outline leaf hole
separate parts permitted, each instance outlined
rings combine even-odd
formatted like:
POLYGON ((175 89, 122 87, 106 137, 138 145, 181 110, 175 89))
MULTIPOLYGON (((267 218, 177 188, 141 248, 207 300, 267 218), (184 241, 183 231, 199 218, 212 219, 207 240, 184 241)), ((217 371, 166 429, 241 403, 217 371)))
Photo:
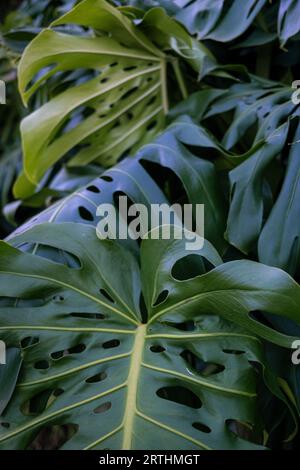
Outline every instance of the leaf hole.
POLYGON ((86 348, 87 347, 83 344, 79 344, 75 346, 68 349, 58 351, 51 353, 51 358, 55 360, 58 360, 64 357, 68 356, 72 354, 79 354, 83 352, 86 348))
POLYGON ((170 401, 192 408, 197 409, 201 408, 202 403, 199 397, 193 392, 189 389, 185 387, 177 386, 170 386, 164 387, 159 389, 156 393, 160 398, 170 401))
POLYGON ((158 296, 156 300, 153 304, 153 307, 155 307, 162 304, 164 302, 165 302, 169 294, 169 291, 167 290, 163 290, 158 296))
POLYGON ((183 323, 168 322, 170 321, 162 322, 162 323, 169 327, 171 327, 181 331, 194 331, 195 329, 195 325, 194 321, 190 320, 191 321, 181 322, 183 323))
POLYGON ((114 299, 110 296, 110 294, 104 289, 102 288, 98 290, 100 291, 100 292, 106 299, 107 300, 112 303, 115 303, 114 299))
POLYGON ((36 369, 43 370, 49 369, 50 365, 50 363, 46 360, 39 360, 41 361, 37 361, 34 365, 35 370, 36 369))
POLYGON ((110 409, 111 409, 112 405, 111 402, 107 402, 103 404, 94 409, 93 411, 95 414, 99 414, 107 411, 110 409))
POLYGON ((85 344, 81 343, 77 345, 68 349, 68 353, 71 354, 78 354, 84 352, 86 348, 85 344))
POLYGON ((159 345, 152 345, 150 348, 150 350, 154 353, 160 353, 165 351, 166 350, 163 346, 159 345))
POLYGON ((10 428, 10 423, 6 422, 2 422, 1 425, 3 427, 7 429, 10 428))
POLYGON ((78 209, 79 214, 82 219, 88 221, 94 221, 94 217, 92 213, 89 210, 82 206, 81 205, 78 209))
POLYGON ((57 388, 59 389, 49 389, 43 390, 38 393, 30 398, 24 403, 20 407, 21 412, 26 416, 38 415, 44 412, 58 397, 64 393, 63 389, 57 388))
POLYGON ((104 372, 100 372, 102 373, 99 373, 86 379, 86 383, 97 383, 102 381, 106 379, 107 378, 107 374, 104 372))
POLYGON ((86 189, 86 190, 97 194, 101 192, 101 191, 97 186, 93 185, 89 186, 86 189))
POLYGON ((28 447, 28 450, 58 450, 67 442, 71 440, 74 435, 78 433, 79 429, 79 425, 72 423, 57 425, 53 425, 41 428, 37 434, 34 439, 28 447))
POLYGON ((190 254, 176 261, 172 268, 171 273, 172 277, 176 280, 181 281, 192 279, 206 272, 202 257, 198 255, 194 254, 190 254))
POLYGON ((219 374, 225 370, 225 366, 212 362, 208 362, 203 360, 191 351, 186 349, 186 350, 182 351, 180 355, 186 362, 187 364, 191 366, 193 370, 194 370, 202 376, 205 377, 209 377, 213 375, 219 374))
POLYGON ((112 339, 114 340, 110 340, 102 344, 102 347, 105 349, 109 349, 118 347, 120 345, 120 341, 117 339, 112 339))
POLYGON ((77 312, 69 314, 73 317, 87 319, 91 319, 102 320, 106 318, 107 317, 103 314, 97 313, 98 314, 92 313, 84 313, 77 312))
POLYGON ((121 100, 124 100, 128 98, 138 90, 138 87, 134 87, 132 88, 122 95, 121 100))
POLYGON ((198 422, 194 422, 192 425, 193 427, 199 431, 200 431, 207 434, 210 433, 211 433, 211 429, 206 425, 202 423, 198 422))
POLYGON ((148 130, 146 131, 150 131, 156 127, 157 123, 157 121, 155 120, 153 121, 148 125, 146 129, 148 130))
POLYGON ((142 323, 145 324, 147 323, 148 316, 147 307, 145 301, 144 295, 142 293, 140 294, 139 305, 142 321, 142 323))
POLYGON ((240 350, 228 349, 223 349, 223 351, 225 354, 240 355, 245 354, 245 351, 240 350))
POLYGON ((35 345, 39 343, 39 338, 37 337, 25 337, 20 341, 20 345, 22 349, 23 349, 34 346, 35 345))
POLYGON ((147 106, 150 106, 156 102, 157 97, 155 96, 154 96, 147 102, 147 106))
POLYGON ((244 422, 234 419, 226 419, 225 422, 226 427, 232 434, 241 439, 246 441, 258 444, 262 444, 263 440, 263 436, 261 431, 255 429, 251 423, 244 422))
POLYGON ((117 128, 120 127, 121 123, 120 120, 117 120, 112 127, 112 130, 117 128))
POLYGON ((112 177, 107 175, 104 175, 99 178, 102 179, 104 181, 109 182, 113 182, 113 178, 112 177))
POLYGON ((131 71, 137 69, 137 66, 133 65, 132 66, 128 66, 123 68, 123 71, 131 71))

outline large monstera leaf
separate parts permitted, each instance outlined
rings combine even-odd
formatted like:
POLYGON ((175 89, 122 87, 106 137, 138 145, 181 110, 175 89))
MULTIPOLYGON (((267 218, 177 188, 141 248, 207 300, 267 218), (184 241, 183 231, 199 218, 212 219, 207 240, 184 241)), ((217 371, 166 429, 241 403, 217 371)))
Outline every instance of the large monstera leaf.
POLYGON ((24 198, 30 196, 46 171, 63 158, 68 160, 69 166, 83 166, 93 161, 109 167, 124 154, 132 152, 144 142, 149 141, 162 128, 169 105, 169 94, 167 80, 167 64, 173 65, 179 89, 186 96, 185 85, 178 61, 182 56, 198 73, 204 67, 208 70, 215 68, 215 62, 206 49, 188 35, 184 28, 166 16, 163 10, 158 8, 150 12, 139 27, 133 23, 133 13, 128 13, 129 17, 103 0, 84 0, 38 35, 25 50, 19 66, 19 86, 25 104, 37 90, 54 76, 61 76, 60 86, 49 101, 23 120, 21 127, 24 153, 24 173, 15 186, 15 197, 24 198), (64 74, 82 70, 92 72, 92 76, 83 73, 82 83, 72 87, 64 74), (60 26, 72 24, 86 28, 79 34, 67 34, 56 29, 60 26), (167 54, 166 48, 175 54, 167 54), (74 115, 77 120, 74 124, 74 115))
POLYGON ((237 261, 223 264, 213 247, 207 241, 200 252, 185 251, 185 240, 143 240, 140 254, 141 270, 134 256, 115 241, 99 240, 93 227, 80 224, 41 224, 15 238, 10 246, 2 241, 0 247, 1 309, 1 337, 9 347, 22 347, 23 364, 14 393, 1 418, 0 445, 1 449, 19 449, 36 448, 38 441, 41 446, 43 433, 68 428, 68 432, 56 446, 65 449, 250 449, 258 446, 242 439, 233 431, 232 423, 247 423, 248 428, 263 428, 258 417, 255 364, 261 365, 267 383, 279 398, 281 393, 270 373, 266 370, 259 336, 289 347, 292 338, 279 334, 249 318, 248 313, 258 309, 285 315, 299 323, 300 288, 284 271, 247 261, 237 261), (20 251, 17 247, 28 243, 47 245, 62 254, 60 262, 20 251), (187 255, 198 259, 196 272, 187 270, 187 255), (147 309, 140 309, 142 291, 147 309), (216 267, 207 272, 204 260, 216 267))
POLYGON ((143 203, 151 212, 151 204, 159 204, 179 202, 191 203, 195 208, 197 204, 205 204, 205 238, 210 241, 219 252, 223 253, 228 245, 223 236, 226 226, 226 204, 221 187, 221 183, 213 163, 204 159, 207 147, 220 148, 214 138, 204 130, 198 126, 187 116, 182 116, 176 120, 162 133, 150 143, 142 147, 134 157, 128 157, 82 188, 75 191, 66 198, 61 200, 26 223, 20 230, 29 227, 32 223, 51 222, 77 222, 97 225, 99 219, 96 215, 96 209, 101 204, 117 204, 118 195, 124 195, 134 203, 143 203), (164 185, 157 181, 157 176, 165 172, 169 172, 164 177, 164 185), (176 188, 175 192, 169 191, 172 185, 176 188))

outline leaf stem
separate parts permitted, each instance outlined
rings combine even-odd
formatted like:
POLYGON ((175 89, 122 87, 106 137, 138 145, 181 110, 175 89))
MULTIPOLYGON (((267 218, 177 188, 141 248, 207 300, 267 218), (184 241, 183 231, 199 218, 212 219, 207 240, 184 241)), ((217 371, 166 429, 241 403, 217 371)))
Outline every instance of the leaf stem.
POLYGON ((162 101, 164 113, 167 114, 169 110, 168 96, 167 83, 167 65, 166 60, 162 59, 160 62, 161 66, 161 79, 162 97, 162 101))
POLYGON ((183 99, 186 99, 188 96, 188 92, 186 86, 185 81, 182 74, 178 60, 177 59, 172 61, 172 65, 174 70, 177 81, 182 95, 183 99))

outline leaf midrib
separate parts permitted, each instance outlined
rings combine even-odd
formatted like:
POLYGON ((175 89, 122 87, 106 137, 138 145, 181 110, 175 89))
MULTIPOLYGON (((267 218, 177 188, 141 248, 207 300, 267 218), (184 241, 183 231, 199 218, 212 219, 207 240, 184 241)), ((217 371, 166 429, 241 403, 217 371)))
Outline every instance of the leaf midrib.
POLYGON ((137 399, 139 376, 141 370, 145 339, 147 324, 140 324, 136 331, 136 335, 131 358, 129 372, 127 382, 127 395, 124 415, 123 424, 124 430, 122 446, 123 451, 132 449, 132 443, 134 420, 137 409, 137 399))

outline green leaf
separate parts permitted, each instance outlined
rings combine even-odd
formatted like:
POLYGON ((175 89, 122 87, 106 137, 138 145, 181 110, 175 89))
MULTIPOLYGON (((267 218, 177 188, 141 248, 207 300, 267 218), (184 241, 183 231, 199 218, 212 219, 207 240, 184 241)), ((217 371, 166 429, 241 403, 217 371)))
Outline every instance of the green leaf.
MULTIPOLYGON (((70 425, 75 432, 60 444, 61 449, 171 449, 252 449, 258 446, 237 437, 229 425, 232 420, 255 427, 259 424, 256 389, 257 375, 250 363, 256 362, 265 367, 259 336, 288 346, 292 338, 279 334, 249 318, 247 313, 260 308, 299 321, 300 287, 283 271, 252 262, 243 261, 221 264, 212 246, 206 242, 203 249, 197 252, 185 251, 185 240, 144 240, 141 249, 141 273, 135 257, 114 241, 97 240, 95 228, 79 224, 45 224, 36 227, 14 238, 13 245, 18 246, 30 243, 46 245, 73 256, 74 263, 53 261, 36 254, 25 253, 5 243, 0 243, 1 311, 1 337, 11 346, 23 343, 23 366, 14 395, 2 417, 11 427, 0 431, 0 445, 2 449, 25 449, 33 446, 43 430, 70 425), (186 258, 190 254, 220 265, 206 273, 190 273, 186 258), (142 289, 149 314, 142 324, 139 304, 142 289), (160 294, 167 290, 168 294, 164 301, 160 294), (192 322, 192 328, 184 327, 192 322)), ((272 392, 284 399, 273 381, 272 392)))
POLYGON ((202 76, 216 68, 215 60, 209 51, 189 36, 184 28, 175 21, 167 17, 162 9, 152 9, 140 25, 136 26, 126 15, 103 0, 84 0, 52 24, 50 28, 43 30, 26 48, 19 65, 19 88, 25 103, 44 84, 52 78, 73 70, 92 71, 93 77, 84 82, 85 72, 80 83, 74 86, 64 84, 64 91, 53 93, 50 100, 24 119, 21 126, 24 154, 24 170, 28 183, 23 178, 15 185, 15 194, 17 198, 29 197, 30 185, 37 185, 47 170, 63 158, 68 160, 68 166, 83 166, 91 162, 99 163, 107 167, 115 163, 122 155, 133 152, 144 143, 150 141, 164 125, 166 114, 169 108, 169 94, 167 82, 167 63, 172 62, 179 88, 185 97, 187 92, 178 60, 174 55, 167 55, 163 50, 169 48, 187 62, 202 76), (75 35, 58 32, 55 27, 67 24, 89 27, 89 32, 75 35), (80 121, 73 123, 74 116, 78 116, 80 121))
POLYGON ((281 46, 284 46, 288 39, 293 36, 300 32, 300 5, 299 1, 295 0, 281 0, 279 9, 278 18, 278 34, 281 42, 281 46))
MULTIPOLYGON (((7 348, 6 353, 6 364, 0 364, 0 381, 1 385, 0 406, 0 415, 2 415, 10 400, 14 392, 20 370, 22 362, 21 352, 19 348, 7 348)), ((4 429, 3 423, 1 423, 4 429)))
MULTIPOLYGON (((100 79, 96 78, 63 92, 44 105, 24 120, 21 127, 25 154, 24 164, 26 173, 33 183, 37 183, 49 168, 77 145, 82 144, 69 163, 75 166, 86 164, 99 158, 107 166, 115 161, 116 157, 142 137, 145 129, 152 122, 161 123, 163 109, 160 94, 161 86, 160 82, 161 66, 157 57, 151 55, 146 51, 136 51, 120 46, 115 40, 108 38, 83 38, 64 35, 46 29, 28 48, 20 64, 20 75, 25 81, 19 80, 22 94, 34 70, 33 65, 41 66, 34 58, 36 46, 44 66, 59 58, 59 46, 61 50, 60 66, 50 74, 66 68, 91 67, 103 67, 100 79), (57 137, 57 133, 66 123, 71 113, 82 105, 93 114, 77 125, 77 126, 57 137), (28 65, 31 73, 27 76, 26 72, 28 65), (105 142, 105 136, 110 138, 109 142, 105 142)), ((30 89, 24 96, 29 97, 34 90, 30 89)))
MULTIPOLYGON (((177 0, 173 2, 158 2, 167 10, 169 14, 173 14, 177 20, 184 24, 189 31, 193 34, 197 34, 198 38, 205 39, 212 39, 216 41, 225 42, 231 41, 245 32, 253 22, 258 13, 261 11, 267 2, 266 0, 245 0, 241 2, 238 0, 234 0, 229 4, 224 0, 177 0)), ((131 0, 124 2, 123 0, 118 3, 129 3, 145 9, 158 4, 153 0, 142 2, 138 0, 131 0)))
MULTIPOLYGON (((292 156, 298 144, 300 134, 293 129, 298 125, 299 115, 299 107, 291 102, 291 89, 251 75, 251 83, 235 84, 227 90, 213 89, 203 90, 194 94, 174 108, 170 114, 171 118, 178 117, 184 112, 200 123, 198 134, 202 134, 202 146, 206 138, 206 147, 216 150, 213 156, 217 169, 226 171, 229 183, 229 211, 227 220, 226 239, 243 253, 254 255, 259 250, 259 260, 272 266, 281 267, 293 275, 298 273, 298 239, 300 235, 300 227, 297 209, 297 177, 296 158, 292 156), (286 162, 291 160, 295 163, 287 165, 291 169, 286 172, 286 162), (283 224, 278 221, 285 219, 289 222, 283 224)), ((193 145, 191 136, 189 145, 193 145)))
MULTIPOLYGON (((230 4, 223 0, 177 0, 174 2, 167 2, 159 1, 160 5, 171 15, 187 27, 191 34, 196 34, 201 39, 211 39, 221 42, 228 42, 239 37, 252 26, 256 26, 255 24, 257 15, 261 15, 258 21, 265 29, 272 19, 276 28, 276 20, 277 22, 277 34, 266 30, 255 29, 250 36, 245 42, 240 42, 236 47, 249 47, 262 44, 266 41, 273 40, 278 35, 282 47, 292 37, 298 34, 300 29, 299 17, 300 13, 299 0, 280 0, 274 5, 273 10, 266 0, 245 0, 241 2, 238 0, 233 0, 230 4)), ((157 5, 156 0, 151 0, 144 2, 137 0, 122 0, 116 3, 128 3, 144 9, 147 9, 157 5)))
POLYGON ((300 190, 300 163, 298 149, 300 134, 300 127, 299 125, 294 137, 295 141, 290 143, 290 151, 287 170, 283 184, 280 193, 264 226, 259 238, 258 249, 259 259, 263 262, 270 265, 281 267, 293 275, 299 270, 300 254, 300 234, 299 223, 296 222, 300 220, 299 204, 300 190))
POLYGON ((218 18, 218 21, 212 29, 206 36, 206 38, 212 39, 217 41, 226 42, 234 39, 246 31, 262 8, 266 4, 266 0, 246 0, 242 3, 236 0, 227 9, 224 1, 224 7, 222 11, 222 15, 218 18))
MULTIPOLYGON (((205 236, 222 254, 227 245, 223 235, 226 227, 226 203, 220 187, 220 180, 212 162, 208 161, 204 158, 199 158, 195 153, 205 156, 206 147, 220 148, 212 137, 198 126, 187 116, 183 116, 175 121, 166 130, 152 142, 142 147, 135 157, 127 158, 98 178, 92 181, 81 191, 77 191, 58 203, 40 216, 35 220, 70 221, 88 222, 96 224, 96 209, 102 203, 114 203, 114 193, 123 192, 131 201, 145 204, 150 209, 151 203, 162 204, 175 199, 173 202, 177 202, 176 188, 168 195, 165 187, 161 189, 153 173, 145 168, 145 163, 158 164, 161 173, 166 169, 177 177, 183 187, 187 201, 193 205, 200 204, 205 204, 205 236), (80 208, 84 208, 84 218, 80 208), (192 145, 193 151, 188 148, 192 145)), ((55 185, 52 189, 57 189, 55 185)))
POLYGON ((278 155, 282 150, 286 140, 288 128, 288 124, 284 124, 277 130, 276 134, 270 136, 263 146, 254 152, 246 161, 230 172, 231 200, 230 208, 227 223, 226 237, 230 243, 247 254, 251 250, 257 241, 263 224, 264 206, 264 199, 263 195, 264 183, 263 179, 267 169, 270 164, 278 155))

